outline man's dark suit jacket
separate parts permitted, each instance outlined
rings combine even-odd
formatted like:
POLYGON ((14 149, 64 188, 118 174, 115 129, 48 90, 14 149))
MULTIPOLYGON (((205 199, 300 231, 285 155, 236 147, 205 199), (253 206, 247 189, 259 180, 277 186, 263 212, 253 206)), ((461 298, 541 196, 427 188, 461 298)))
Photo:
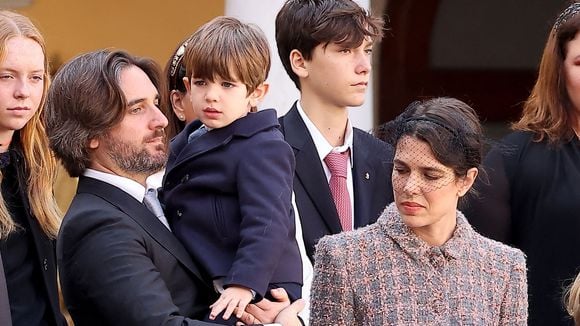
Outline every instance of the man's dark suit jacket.
POLYGON ((294 166, 293 151, 280 134, 275 110, 263 110, 238 119, 225 127, 212 130, 188 143, 188 137, 194 130, 194 125, 190 124, 172 141, 164 182, 162 198, 166 206, 166 215, 175 233, 194 258, 212 278, 224 277, 224 285, 241 285, 255 290, 259 298, 266 295, 269 284, 273 287, 283 286, 293 300, 300 297, 302 278, 301 258, 295 236, 295 226, 291 203, 294 166))
MULTIPOLYGON (((342 229, 324 170, 314 143, 305 123, 301 117, 295 103, 290 111, 279 120, 285 140, 293 147, 296 160, 296 166, 294 184, 295 199, 302 226, 306 250, 310 259, 314 262, 314 248, 319 239, 326 235, 340 233, 342 229)), ((393 193, 391 179, 393 152, 392 147, 360 129, 354 128, 353 132, 353 164, 352 169, 354 200, 354 227, 358 228, 375 222, 387 205, 393 201, 393 193)))
POLYGON ((173 235, 144 205, 122 190, 105 182, 87 177, 80 177, 77 193, 63 221, 57 242, 57 254, 64 299, 76 325, 210 325, 192 318, 202 318, 207 313, 209 304, 214 300, 211 289, 204 285, 196 267, 183 247, 173 235))

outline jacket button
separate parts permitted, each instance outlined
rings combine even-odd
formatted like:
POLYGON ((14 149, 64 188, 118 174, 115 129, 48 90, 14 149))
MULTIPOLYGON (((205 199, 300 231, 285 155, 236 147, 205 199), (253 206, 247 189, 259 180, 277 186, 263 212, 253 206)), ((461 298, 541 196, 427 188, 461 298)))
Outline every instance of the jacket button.
POLYGON ((181 179, 181 183, 186 183, 184 182, 188 181, 189 177, 188 173, 187 175, 186 173, 181 179))
POLYGON ((176 213, 179 218, 180 216, 181 218, 182 214, 181 210, 177 210, 177 211, 176 213))
POLYGON ((48 263, 46 258, 44 258, 43 261, 43 267, 46 272, 48 269, 48 263))

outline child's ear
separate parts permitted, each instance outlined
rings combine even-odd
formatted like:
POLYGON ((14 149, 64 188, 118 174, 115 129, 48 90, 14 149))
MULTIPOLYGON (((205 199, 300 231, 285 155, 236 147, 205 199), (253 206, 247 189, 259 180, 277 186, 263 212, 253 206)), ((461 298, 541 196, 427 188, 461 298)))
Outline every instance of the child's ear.
POLYGON ((183 82, 185 86, 187 94, 188 93, 189 93, 191 88, 190 81, 189 83, 189 78, 187 77, 183 77, 183 82))
POLYGON ((301 52, 295 49, 290 52, 290 64, 294 73, 300 78, 304 78, 308 76, 308 71, 306 67, 306 61, 303 56, 301 52))
POLYGON ((256 88, 249 97, 250 101, 249 103, 251 108, 257 107, 258 105, 263 99, 267 93, 269 89, 269 83, 265 82, 256 87, 256 88))

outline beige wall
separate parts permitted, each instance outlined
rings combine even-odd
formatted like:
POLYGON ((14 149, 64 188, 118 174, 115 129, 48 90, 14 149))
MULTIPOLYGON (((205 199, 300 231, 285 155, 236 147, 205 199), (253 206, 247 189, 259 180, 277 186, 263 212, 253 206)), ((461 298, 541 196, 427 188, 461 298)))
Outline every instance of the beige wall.
POLYGON ((58 66, 80 53, 107 47, 124 49, 133 54, 152 57, 163 67, 178 43, 202 24, 214 17, 224 14, 224 1, 216 0, 109 0, 33 0, 31 5, 13 9, 30 17, 43 34, 46 40, 51 64, 58 66))

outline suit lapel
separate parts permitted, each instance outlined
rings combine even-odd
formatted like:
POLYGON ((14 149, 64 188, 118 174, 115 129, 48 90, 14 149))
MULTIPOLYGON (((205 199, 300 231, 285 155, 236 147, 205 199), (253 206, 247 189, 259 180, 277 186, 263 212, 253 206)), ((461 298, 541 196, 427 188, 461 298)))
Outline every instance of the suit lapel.
POLYGON ((202 276, 185 249, 177 239, 144 205, 128 194, 120 189, 107 183, 92 178, 82 177, 79 180, 78 193, 84 192, 93 194, 105 200, 118 208, 131 218, 138 224, 156 241, 177 259, 181 263, 195 275, 199 278, 203 280, 202 276))
MULTIPOLYGON (((296 167, 295 171, 297 180, 300 182, 319 212, 322 218, 332 233, 338 233, 342 230, 334 202, 332 198, 328 184, 318 153, 306 126, 299 114, 295 103, 292 109, 283 117, 282 124, 286 141, 293 147, 296 159, 296 167)), ((309 217, 300 215, 304 218, 311 218, 309 217)))
POLYGON ((372 196, 371 192, 373 188, 372 186, 375 175, 375 170, 373 169, 374 161, 369 154, 369 148, 363 144, 361 144, 361 138, 358 130, 354 129, 353 142, 354 153, 353 158, 353 168, 352 172, 353 180, 354 202, 354 224, 355 228, 368 224, 370 217, 370 210, 371 208, 367 203, 372 196))

